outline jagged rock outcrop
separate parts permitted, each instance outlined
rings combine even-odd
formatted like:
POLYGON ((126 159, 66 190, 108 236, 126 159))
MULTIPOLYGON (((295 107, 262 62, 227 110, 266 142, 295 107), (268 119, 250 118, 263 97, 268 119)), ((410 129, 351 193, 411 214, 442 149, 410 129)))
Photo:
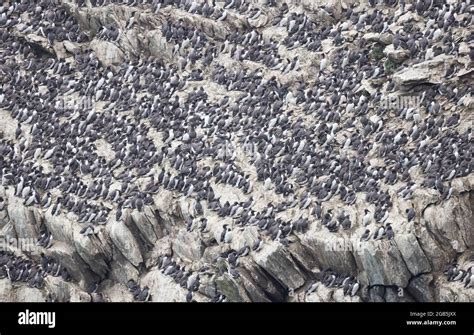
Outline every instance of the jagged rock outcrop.
POLYGON ((116 66, 122 64, 124 60, 124 54, 122 50, 112 43, 104 41, 98 41, 94 40, 90 43, 90 47, 94 52, 101 64, 106 67, 111 66, 116 66))
MULTIPOLYGON (((396 83, 402 87, 404 86, 408 86, 424 84, 440 84, 443 82, 445 75, 451 64, 455 61, 454 57, 443 55, 438 55, 432 59, 413 65, 394 74, 394 79, 396 83)), ((398 55, 396 58, 397 61, 402 60, 398 55)))

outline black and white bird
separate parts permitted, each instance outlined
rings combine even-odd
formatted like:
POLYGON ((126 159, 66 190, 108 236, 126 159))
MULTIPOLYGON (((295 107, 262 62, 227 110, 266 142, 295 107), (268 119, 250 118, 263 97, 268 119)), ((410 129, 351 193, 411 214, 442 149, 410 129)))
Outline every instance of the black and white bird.
POLYGON ((413 207, 409 207, 411 208, 407 208, 406 211, 408 222, 412 221, 415 217, 415 211, 413 207))
POLYGON ((259 238, 258 237, 254 244, 252 248, 252 249, 254 252, 258 252, 263 246, 263 240, 259 238))
POLYGON ((362 236, 361 235, 360 241, 368 241, 370 238, 370 230, 368 229, 367 228, 362 236))

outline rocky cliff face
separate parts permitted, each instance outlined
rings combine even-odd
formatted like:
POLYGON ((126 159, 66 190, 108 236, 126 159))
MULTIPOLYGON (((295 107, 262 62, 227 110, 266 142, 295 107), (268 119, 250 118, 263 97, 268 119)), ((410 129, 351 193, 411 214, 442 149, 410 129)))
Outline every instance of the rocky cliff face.
POLYGON ((472 15, 465 3, 436 1, 427 7, 423 1, 408 2, 404 7, 353 1, 231 1, 211 3, 200 1, 77 1, 61 0, 3 6, 0 24, 1 83, 0 106, 0 231, 4 242, 0 254, 0 301, 355 301, 474 301, 473 279, 474 211, 472 161, 472 15))

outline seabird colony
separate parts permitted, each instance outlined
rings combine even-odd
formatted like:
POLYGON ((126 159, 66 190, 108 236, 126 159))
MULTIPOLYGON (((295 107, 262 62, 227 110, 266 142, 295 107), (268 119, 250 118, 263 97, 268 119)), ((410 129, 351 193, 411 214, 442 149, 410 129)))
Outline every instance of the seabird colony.
MULTIPOLYGON (((60 216, 76 225, 81 238, 95 239, 108 227, 130 220, 131 213, 144 213, 166 194, 190 204, 189 214, 181 217, 185 231, 202 240, 205 247, 219 246, 219 251, 208 264, 194 264, 173 255, 173 248, 155 257, 154 261, 135 265, 141 275, 155 268, 185 290, 181 300, 230 301, 215 285, 200 289, 204 277, 209 284, 220 274, 239 281, 243 262, 275 244, 286 250, 306 234, 354 235, 362 244, 392 241, 401 227, 421 218, 411 202, 415 190, 430 189, 443 201, 454 196, 452 182, 472 173, 472 130, 463 112, 472 91, 472 81, 454 80, 463 67, 455 62, 441 73, 441 82, 420 85, 407 92, 418 96, 419 105, 391 109, 382 102, 399 88, 393 77, 394 71, 443 55, 458 57, 461 42, 469 43, 468 61, 474 57, 472 41, 473 9, 469 1, 416 0, 410 3, 400 0, 368 1, 356 6, 350 1, 336 13, 333 7, 319 7, 308 13, 284 1, 227 0, 223 2, 188 0, 128 0, 22 1, 0 6, 0 110, 2 114, 0 141, 0 173, 1 179, 0 224, 8 224, 7 203, 16 197, 20 206, 39 208, 45 217, 60 216), (112 17, 95 30, 83 30, 70 10, 74 5, 80 10, 127 7, 159 19, 159 30, 171 51, 172 59, 151 56, 147 49, 124 53, 122 64, 106 64, 88 45, 93 40, 118 46, 139 23, 134 14, 123 24, 112 17), (242 20, 239 29, 228 30, 222 38, 189 23, 186 16, 224 26, 231 18, 242 20), (393 53, 404 57, 398 62, 384 56, 382 43, 365 38, 369 34, 388 37, 393 53), (251 227, 254 234, 237 251, 231 247, 232 241, 251 227), (272 19, 264 25, 276 34, 264 34, 257 20, 270 12, 272 19), (392 214, 393 202, 403 202, 404 213, 392 214), (180 18, 162 14, 169 9, 180 10, 180 18), (62 56, 56 55, 57 45, 70 45, 62 56), (61 103, 69 99, 75 102, 71 107, 61 103), (323 15, 329 24, 317 20, 323 15)), ((106 274, 89 283, 79 282, 58 259, 47 255, 60 240, 41 219, 37 230, 36 253, 21 256, 12 251, 0 251, 0 277, 41 290, 45 278, 52 275, 85 288, 96 302, 104 299, 99 290, 106 274)), ((307 273, 309 279, 299 291, 308 296, 322 285, 354 298, 361 292, 357 273, 339 273, 329 268, 307 273)), ((449 281, 459 281, 465 290, 473 286, 472 268, 463 269, 453 260, 444 271, 449 281)), ((149 286, 139 285, 139 278, 125 278, 122 283, 139 302, 152 299, 149 286)), ((287 287, 290 295, 296 288, 287 287)), ((50 302, 59 298, 48 296, 50 302)))

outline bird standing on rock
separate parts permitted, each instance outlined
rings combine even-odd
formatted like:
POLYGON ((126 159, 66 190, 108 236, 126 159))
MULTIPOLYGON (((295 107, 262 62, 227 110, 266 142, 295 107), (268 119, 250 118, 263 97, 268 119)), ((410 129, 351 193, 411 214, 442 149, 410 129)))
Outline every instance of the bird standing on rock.
POLYGON ((412 221, 415 217, 415 211, 413 207, 409 207, 411 208, 406 209, 406 211, 408 222, 412 221))

